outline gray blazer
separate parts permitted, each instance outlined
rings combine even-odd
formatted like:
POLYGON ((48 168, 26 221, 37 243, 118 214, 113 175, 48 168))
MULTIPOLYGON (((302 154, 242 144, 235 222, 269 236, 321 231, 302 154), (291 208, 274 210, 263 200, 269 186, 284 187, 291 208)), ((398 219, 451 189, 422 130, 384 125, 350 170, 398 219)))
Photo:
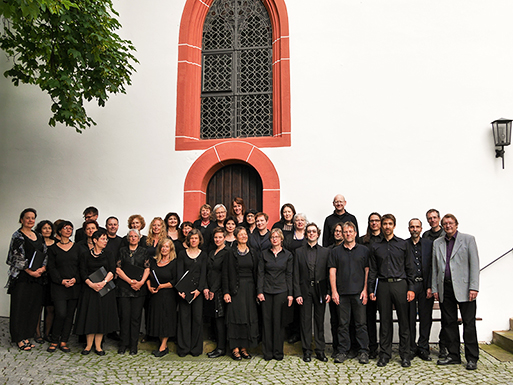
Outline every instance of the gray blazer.
MULTIPOLYGON (((469 302, 469 290, 479 291, 479 257, 476 242, 474 236, 458 232, 456 236, 454 247, 452 252, 450 266, 454 292, 457 302, 469 302)), ((434 240, 433 244, 432 281, 432 292, 439 294, 440 302, 443 302, 444 281, 446 260, 446 244, 445 237, 434 240)))

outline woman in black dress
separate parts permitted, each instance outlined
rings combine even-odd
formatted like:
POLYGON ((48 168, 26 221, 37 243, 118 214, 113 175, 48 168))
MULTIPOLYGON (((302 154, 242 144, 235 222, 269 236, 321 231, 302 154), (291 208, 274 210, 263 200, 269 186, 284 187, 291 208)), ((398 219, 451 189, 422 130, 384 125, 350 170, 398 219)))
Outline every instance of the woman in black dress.
POLYGON ((215 358, 226 355, 226 337, 225 314, 225 302, 223 301, 222 282, 222 277, 223 265, 227 258, 233 251, 225 243, 225 230, 219 227, 213 230, 213 239, 217 249, 210 252, 207 262, 207 288, 203 290, 205 298, 210 306, 205 306, 206 311, 213 322, 216 331, 217 347, 206 355, 210 358, 215 358))
POLYGON ((224 300, 227 304, 226 315, 228 345, 231 351, 231 356, 234 360, 249 359, 252 357, 246 349, 256 347, 258 340, 258 313, 256 301, 256 282, 258 262, 255 253, 250 250, 247 244, 248 240, 248 236, 246 228, 240 226, 235 229, 237 244, 232 253, 226 256, 223 265, 223 286, 224 300))
POLYGON ((150 293, 150 300, 147 327, 147 335, 157 337, 161 340, 159 348, 151 353, 156 357, 162 357, 168 354, 169 350, 167 346, 168 340, 176 338, 177 312, 177 294, 174 288, 176 280, 176 256, 173 242, 170 238, 166 239, 158 246, 156 256, 150 259, 150 279, 147 280, 147 286, 150 293))
POLYGON ((286 307, 291 307, 293 300, 292 273, 293 271, 293 257, 291 253, 282 247, 284 237, 281 229, 273 229, 270 234, 271 248, 263 251, 262 256, 259 260, 257 286, 258 298, 262 305, 263 325, 262 351, 266 361, 273 359, 282 360, 284 355, 283 350, 284 335, 283 324, 283 313, 286 307))
POLYGON ((142 314, 144 303, 148 292, 145 283, 150 272, 149 265, 149 258, 146 252, 146 248, 140 245, 140 235, 139 231, 135 229, 130 229, 127 235, 129 245, 120 248, 116 269, 118 277, 116 281, 120 321, 120 345, 118 349, 118 354, 125 354, 127 347, 132 355, 137 354, 138 348, 138 341, 141 324, 142 314))
MULTIPOLYGON (((50 342, 50 333, 51 331, 55 313, 51 295, 50 280, 48 276, 48 271, 42 275, 43 281, 43 298, 42 307, 35 333, 34 340, 38 343, 42 344, 46 340, 50 342), (44 315, 44 334, 41 336, 41 315, 44 315)), ((55 244, 55 240, 54 236, 55 230, 54 224, 48 220, 43 220, 37 224, 35 231, 43 237, 43 240, 48 249, 55 244)))
POLYGON ((50 247, 48 251, 48 271, 51 281, 51 295, 54 303, 55 311, 55 317, 52 330, 51 343, 47 350, 52 353, 58 348, 65 353, 71 352, 67 344, 72 329, 74 316, 81 290, 81 282, 79 268, 80 249, 78 245, 70 240, 73 230, 73 224, 69 221, 61 221, 57 227, 57 233, 59 236, 59 241, 50 247))
POLYGON ((202 236, 200 230, 194 229, 189 232, 186 241, 188 249, 180 252, 178 256, 177 281, 188 271, 188 276, 192 281, 194 288, 191 292, 193 299, 190 305, 185 299, 186 295, 185 292, 179 292, 179 312, 177 339, 178 344, 177 349, 177 353, 181 358, 189 354, 193 356, 199 356, 203 350, 203 337, 202 339, 203 325, 202 321, 203 313, 203 302, 201 293, 206 287, 206 261, 207 257, 206 252, 201 250, 202 236))
POLYGON ((115 270, 115 257, 109 252, 104 250, 108 242, 106 229, 100 229, 95 232, 92 237, 93 243, 93 249, 86 251, 82 250, 79 267, 81 279, 84 283, 82 293, 79 301, 77 319, 75 329, 75 333, 79 335, 86 335, 86 348, 80 353, 84 355, 89 354, 94 344, 96 354, 100 356, 106 355, 101 345, 104 334, 119 330, 119 326, 115 290, 110 291, 102 297, 99 292, 110 281, 114 278, 115 270), (102 267, 105 269, 107 273, 103 281, 97 282, 92 282, 88 277, 102 267))
POLYGON ((19 219, 21 226, 13 235, 11 239, 7 260, 9 267, 7 288, 11 296, 10 309, 10 326, 11 340, 16 343, 20 350, 29 351, 35 346, 28 340, 34 335, 42 303, 42 275, 46 270, 46 257, 44 260, 42 266, 29 268, 32 257, 46 253, 46 247, 41 236, 32 231, 37 214, 35 209, 27 208, 21 212, 19 219))

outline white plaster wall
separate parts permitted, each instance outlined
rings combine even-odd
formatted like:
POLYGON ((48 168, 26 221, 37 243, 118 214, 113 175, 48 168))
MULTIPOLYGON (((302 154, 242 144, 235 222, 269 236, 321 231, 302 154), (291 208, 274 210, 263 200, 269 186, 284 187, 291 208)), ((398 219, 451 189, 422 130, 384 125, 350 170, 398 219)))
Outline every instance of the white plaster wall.
MULTIPOLYGON (((511 233, 513 148, 506 148, 506 169, 502 171, 500 160, 495 159, 490 121, 502 117, 513 117, 513 79, 511 45, 513 38, 510 17, 513 7, 511 1, 459 0, 432 1, 324 0, 315 3, 305 0, 289 0, 292 113, 292 147, 280 149, 262 149, 274 163, 281 179, 282 202, 293 202, 298 210, 320 225, 332 210, 331 201, 336 193, 345 193, 348 211, 356 215, 363 232, 369 212, 394 213, 398 219, 397 235, 407 237, 407 221, 413 217, 423 218, 431 206, 458 216, 461 231, 476 235, 483 266, 513 247, 509 237, 511 233)), ((80 135, 65 127, 48 128, 50 101, 33 86, 12 87, 8 79, 0 77, 0 209, 5 222, 0 231, 0 255, 6 256, 11 233, 17 228, 18 213, 24 208, 32 205, 39 210, 38 219, 68 218, 79 226, 83 208, 92 204, 100 208, 100 222, 110 215, 119 216, 124 234, 128 215, 137 212, 150 221, 152 217, 183 209, 183 186, 186 173, 201 151, 174 152, 178 29, 185 0, 152 1, 150 7, 133 0, 116 1, 123 25, 122 36, 134 42, 140 64, 126 95, 112 97, 105 108, 87 108, 99 125, 80 135)), ((478 300, 479 340, 491 340, 491 330, 505 329, 513 312, 513 303, 498 298, 509 289, 507 273, 513 270, 512 255, 483 272, 478 300)), ((0 316, 8 315, 9 298, 3 291, 0 295, 0 316)), ((6 280, 6 265, 0 267, 0 283, 6 280)), ((0 72, 8 68, 5 58, 0 56, 0 72)))

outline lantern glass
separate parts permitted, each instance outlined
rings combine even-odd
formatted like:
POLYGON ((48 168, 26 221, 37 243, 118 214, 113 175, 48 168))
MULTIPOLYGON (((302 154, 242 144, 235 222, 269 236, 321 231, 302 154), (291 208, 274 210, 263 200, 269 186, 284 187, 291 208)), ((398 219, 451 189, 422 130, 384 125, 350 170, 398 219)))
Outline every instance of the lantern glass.
POLYGON ((495 146, 506 146, 510 145, 511 141, 512 120, 502 118, 492 122, 492 126, 495 144, 495 146))

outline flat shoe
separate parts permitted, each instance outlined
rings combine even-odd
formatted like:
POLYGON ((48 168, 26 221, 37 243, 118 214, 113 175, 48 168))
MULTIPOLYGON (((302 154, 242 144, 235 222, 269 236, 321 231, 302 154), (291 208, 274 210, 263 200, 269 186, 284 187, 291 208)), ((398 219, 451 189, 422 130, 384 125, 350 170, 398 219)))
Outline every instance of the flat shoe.
POLYGON ((55 343, 51 343, 49 347, 47 348, 47 352, 52 353, 54 353, 57 349, 58 345, 55 343))
POLYGON ((238 361, 242 360, 242 359, 241 355, 239 351, 233 350, 231 354, 231 358, 234 360, 238 361))
POLYGON ((105 354, 106 354, 104 350, 96 350, 95 348, 95 353, 99 356, 105 356, 105 354))
POLYGON ((166 349, 162 351, 158 350, 154 351, 153 354, 154 356, 159 358, 164 356, 168 354, 169 353, 169 349, 167 347, 166 349))
POLYGON ((83 349, 81 352, 82 355, 86 355, 90 354, 91 350, 83 349))
POLYGON ((19 342, 17 345, 20 350, 26 351, 30 351, 32 348, 29 343, 28 343, 24 341, 20 341, 21 343, 21 345, 19 345, 19 342))
POLYGON ((44 342, 44 341, 43 337, 39 336, 35 336, 34 339, 35 342, 39 344, 43 344, 44 342))

